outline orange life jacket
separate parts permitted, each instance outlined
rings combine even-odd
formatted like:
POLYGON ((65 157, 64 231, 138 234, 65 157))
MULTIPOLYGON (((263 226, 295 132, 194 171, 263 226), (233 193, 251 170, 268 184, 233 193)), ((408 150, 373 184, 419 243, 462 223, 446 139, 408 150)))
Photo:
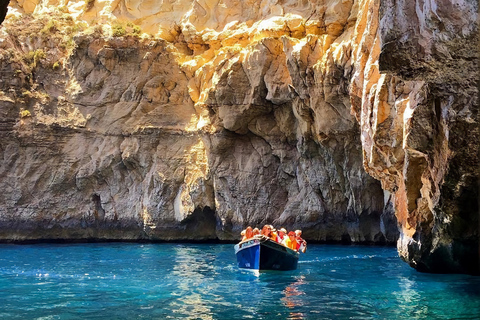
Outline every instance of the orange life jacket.
POLYGON ((289 236, 285 237, 283 244, 287 247, 293 250, 297 250, 297 244, 296 240, 291 241, 289 237, 287 237, 289 236))

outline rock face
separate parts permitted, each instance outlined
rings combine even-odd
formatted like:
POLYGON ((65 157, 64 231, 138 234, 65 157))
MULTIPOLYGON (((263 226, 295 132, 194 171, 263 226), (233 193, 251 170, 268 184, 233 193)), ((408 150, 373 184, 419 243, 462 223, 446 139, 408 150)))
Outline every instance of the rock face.
MULTIPOLYGON (((415 104, 410 103, 403 112, 404 130, 403 137, 404 164, 386 180, 396 180, 397 216, 402 226, 402 232, 398 247, 402 257, 418 270, 433 272, 455 272, 480 273, 479 253, 480 249, 479 189, 480 165, 479 161, 478 74, 479 45, 477 18, 479 1, 439 1, 425 2, 422 6, 406 1, 397 2, 394 10, 393 1, 383 1, 380 10, 383 17, 379 27, 382 40, 382 50, 379 59, 380 69, 403 79, 414 89, 408 94, 415 99, 415 104), (407 20, 399 16, 399 11, 416 18, 407 20)), ((396 147, 384 152, 388 155, 400 152, 401 148, 396 147)), ((379 161, 381 167, 385 167, 385 162, 372 154, 372 162, 379 161)))
POLYGON ((365 167, 371 175, 382 181, 382 187, 393 193, 396 215, 401 226, 398 248, 401 257, 411 265, 421 271, 432 272, 451 272, 480 273, 479 254, 479 235, 480 225, 478 199, 480 168, 479 157, 478 92, 478 27, 477 23, 478 1, 427 1, 381 1, 372 7, 379 12, 378 20, 372 19, 367 28, 378 28, 375 39, 365 39, 366 56, 362 55, 361 59, 368 59, 363 72, 368 72, 368 77, 354 79, 352 83, 352 106, 361 124, 362 142, 365 158, 365 167))
POLYGON ((3 156, 0 161, 0 240, 68 239, 138 239, 161 240, 188 239, 238 239, 240 231, 248 225, 260 226, 268 222, 289 229, 302 227, 306 240, 390 244, 398 239, 399 254, 413 266, 423 271, 475 272, 478 265, 478 91, 476 87, 476 1, 457 1, 455 7, 445 1, 409 2, 328 0, 308 1, 183 1, 154 3, 143 1, 70 1, 66 7, 50 1, 11 1, 9 15, 0 29, 0 149, 3 156))

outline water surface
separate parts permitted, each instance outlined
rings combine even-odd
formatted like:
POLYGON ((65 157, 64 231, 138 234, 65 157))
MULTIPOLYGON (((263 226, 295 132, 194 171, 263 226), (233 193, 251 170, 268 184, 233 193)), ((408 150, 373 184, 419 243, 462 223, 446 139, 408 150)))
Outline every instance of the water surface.
POLYGON ((0 245, 0 319, 480 319, 480 278, 466 275, 435 275, 416 272, 398 258, 395 248, 327 245, 310 245, 306 254, 302 256, 296 271, 258 273, 237 269, 233 245, 189 244, 148 244, 109 243, 105 244, 64 244, 0 245))

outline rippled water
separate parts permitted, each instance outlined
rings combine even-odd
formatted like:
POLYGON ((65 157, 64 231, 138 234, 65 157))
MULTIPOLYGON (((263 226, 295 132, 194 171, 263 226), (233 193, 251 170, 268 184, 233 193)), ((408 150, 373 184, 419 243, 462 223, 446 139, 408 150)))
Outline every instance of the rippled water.
POLYGON ((351 246, 310 245, 307 254, 302 256, 297 271, 256 273, 237 269, 233 245, 145 244, 112 243, 108 244, 74 244, 0 245, 0 319, 480 319, 480 278, 464 275, 435 275, 418 273, 399 260, 395 248, 351 246))

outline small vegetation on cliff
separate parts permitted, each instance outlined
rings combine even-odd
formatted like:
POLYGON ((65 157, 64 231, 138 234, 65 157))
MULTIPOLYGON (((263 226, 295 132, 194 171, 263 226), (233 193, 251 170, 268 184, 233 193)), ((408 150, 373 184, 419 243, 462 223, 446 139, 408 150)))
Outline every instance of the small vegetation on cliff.
POLYGON ((71 15, 62 11, 61 6, 54 11, 50 13, 48 17, 44 15, 40 16, 35 16, 31 14, 25 14, 21 16, 6 20, 3 25, 5 26, 9 35, 17 38, 20 42, 38 40, 62 41, 65 35, 72 37, 77 33, 83 31, 86 27, 86 23, 75 21, 71 15))
POLYGON ((7 35, 7 48, 0 48, 0 61, 12 74, 17 79, 10 87, 9 92, 16 92, 11 96, 23 103, 48 102, 50 97, 43 87, 36 82, 36 76, 41 73, 39 68, 49 68, 55 70, 61 69, 62 61, 66 60, 76 47, 74 37, 87 28, 86 24, 77 22, 60 6, 47 17, 28 14, 6 20, 3 25, 7 35))
POLYGON ((125 24, 121 22, 117 22, 112 25, 112 35, 113 37, 132 36, 136 36, 136 37, 140 36, 142 32, 140 27, 130 22, 126 24, 125 24))
POLYGON ((121 21, 116 21, 110 25, 101 23, 96 21, 92 21, 89 28, 84 30, 84 34, 88 35, 92 37, 100 38, 107 37, 142 37, 142 32, 141 27, 132 23, 125 23, 121 21))
MULTIPOLYGON (((2 25, 6 35, 5 46, 0 46, 0 67, 16 79, 5 90, 10 98, 20 103, 31 105, 40 102, 41 104, 46 103, 51 99, 44 87, 42 82, 46 74, 54 74, 61 77, 61 73, 69 58, 76 50, 78 41, 84 37, 141 37, 142 31, 140 27, 132 23, 126 23, 119 21, 110 26, 104 23, 92 23, 93 27, 89 28, 88 23, 81 21, 76 21, 65 6, 59 6, 47 14, 22 14, 8 19, 2 25)), ((93 5, 94 0, 87 0, 86 5, 93 5)))
POLYGON ((115 37, 120 37, 126 35, 126 31, 122 24, 117 23, 113 25, 112 26, 112 36, 115 37))
POLYGON ((50 19, 47 23, 40 31, 40 33, 44 35, 47 34, 47 35, 53 33, 57 32, 59 27, 57 20, 50 19))
POLYGON ((20 115, 20 119, 21 118, 31 117, 31 115, 30 111, 26 110, 23 110, 23 108, 20 112, 19 117, 20 115))
POLYGON ((40 49, 36 49, 38 50, 31 51, 27 53, 24 57, 24 61, 32 68, 35 68, 39 62, 41 60, 46 58, 46 54, 45 54, 44 50, 40 49))

